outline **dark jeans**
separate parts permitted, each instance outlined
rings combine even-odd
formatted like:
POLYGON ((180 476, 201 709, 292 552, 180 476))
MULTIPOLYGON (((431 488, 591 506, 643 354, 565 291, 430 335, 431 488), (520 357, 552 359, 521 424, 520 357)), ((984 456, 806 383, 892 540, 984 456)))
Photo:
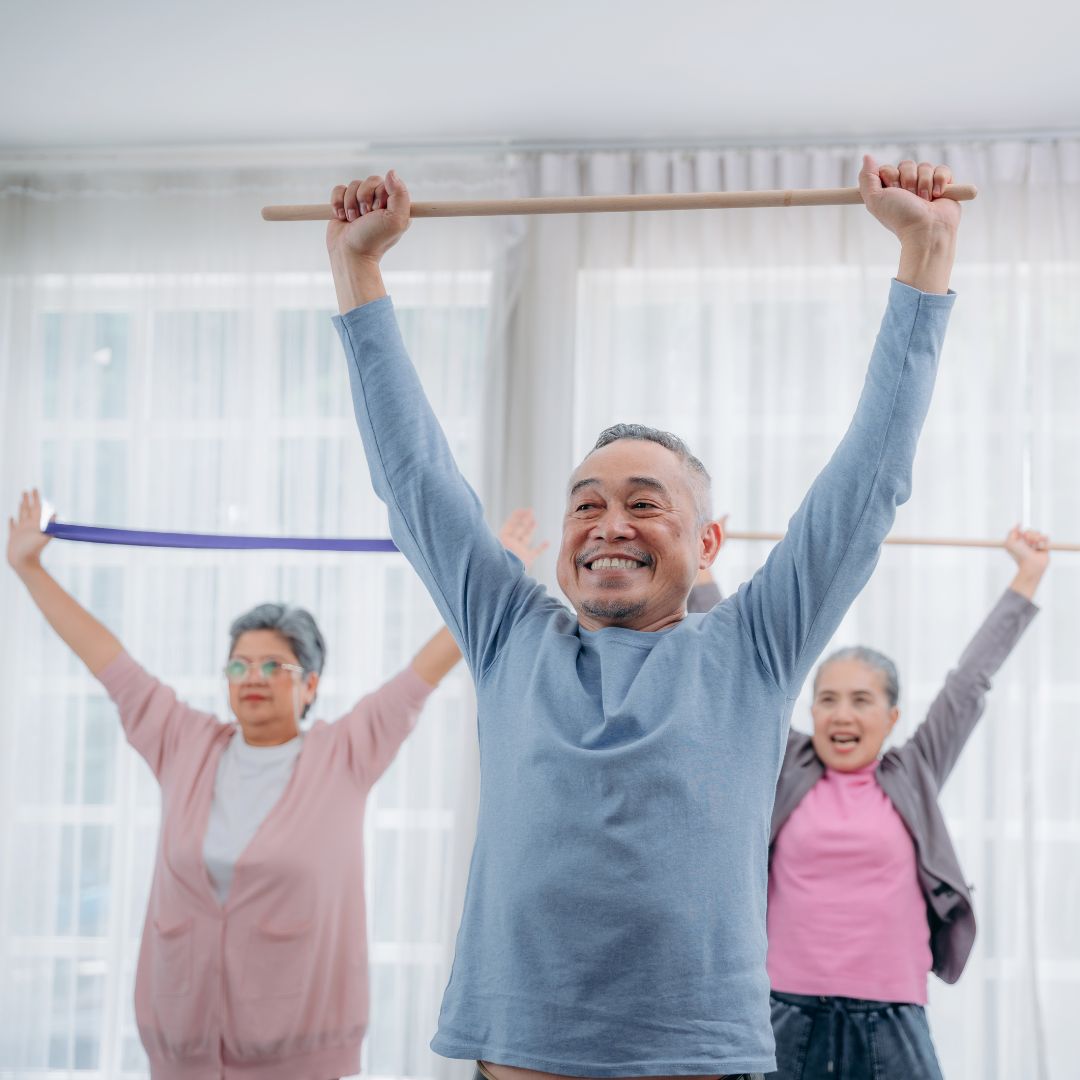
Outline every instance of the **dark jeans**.
MULTIPOLYGON (((753 1074, 745 1073, 736 1075, 732 1074, 725 1077, 719 1077, 718 1080, 764 1080, 763 1074, 757 1073, 753 1074)), ((478 1068, 474 1072, 473 1080, 488 1080, 487 1075, 478 1068)))
POLYGON ((771 996, 772 1025, 776 1042, 777 1072, 768 1074, 766 1080, 943 1080, 930 1034, 923 1006, 837 997, 817 997, 774 992, 771 996))

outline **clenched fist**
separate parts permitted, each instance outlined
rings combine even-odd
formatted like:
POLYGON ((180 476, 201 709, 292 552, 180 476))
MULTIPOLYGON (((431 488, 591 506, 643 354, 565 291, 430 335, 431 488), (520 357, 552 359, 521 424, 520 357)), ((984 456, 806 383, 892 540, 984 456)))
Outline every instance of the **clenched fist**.
POLYGON ((407 188, 394 171, 390 170, 385 177, 371 176, 362 181, 355 180, 347 185, 339 185, 333 189, 330 200, 337 217, 327 226, 327 246, 331 256, 379 261, 409 227, 411 202, 407 188))

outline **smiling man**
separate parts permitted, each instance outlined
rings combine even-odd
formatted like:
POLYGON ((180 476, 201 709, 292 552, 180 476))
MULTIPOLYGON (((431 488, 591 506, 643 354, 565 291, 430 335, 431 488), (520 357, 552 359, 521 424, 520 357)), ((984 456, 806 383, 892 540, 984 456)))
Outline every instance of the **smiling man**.
POLYGON ((578 614, 582 626, 593 631, 607 625, 631 626, 642 631, 659 631, 680 621, 686 615, 687 579, 695 579, 700 564, 699 539, 705 543, 710 564, 723 540, 719 525, 709 521, 709 475, 678 437, 639 424, 619 424, 603 432, 591 452, 571 479, 558 568, 558 583, 578 614))
POLYGON ((347 355, 354 405, 374 486, 389 508, 392 534, 428 587, 468 661, 476 683, 482 776, 476 840, 455 958, 432 1048, 445 1056, 477 1059, 496 1080, 553 1076, 605 1077, 741 1075, 774 1068, 766 957, 765 912, 770 812, 791 711, 805 676, 872 570, 898 504, 908 498, 913 454, 930 397, 952 296, 946 295, 959 219, 958 204, 936 197, 950 178, 947 168, 911 163, 881 168, 867 157, 859 181, 868 210, 901 239, 900 264, 853 423, 764 566, 733 596, 705 615, 686 615, 687 596, 700 569, 713 563, 723 532, 710 518, 708 473, 678 438, 633 424, 607 430, 570 479, 557 574, 570 609, 534 582, 488 530, 477 498, 461 476, 404 349, 378 263, 409 225, 409 193, 394 173, 334 189, 327 240, 341 314, 336 323, 347 355))

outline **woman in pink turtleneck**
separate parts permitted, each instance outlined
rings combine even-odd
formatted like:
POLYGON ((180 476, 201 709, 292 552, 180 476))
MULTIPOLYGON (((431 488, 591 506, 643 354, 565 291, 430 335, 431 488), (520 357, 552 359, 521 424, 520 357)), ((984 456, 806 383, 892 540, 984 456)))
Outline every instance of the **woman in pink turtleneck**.
MULTIPOLYGON (((898 720, 899 680, 894 664, 882 654, 862 647, 839 650, 819 665, 814 681, 812 737, 792 731, 780 774, 772 823, 767 921, 769 943, 767 965, 772 987, 772 1018, 779 1067, 769 1080, 942 1080, 925 1013, 929 972, 955 983, 969 955, 976 931, 971 896, 946 829, 936 797, 983 711, 991 680, 1037 612, 1032 598, 1048 564, 1048 541, 1041 533, 1013 529, 1004 544, 1017 565, 1015 577, 975 635, 911 739, 882 755, 882 746, 898 720)), ((691 610, 706 610, 719 598, 714 586, 701 579, 691 598, 691 610)))
POLYGON ((778 1069, 772 1080, 808 1080, 824 1075, 836 1080, 933 1080, 942 1076, 924 1012, 930 971, 951 982, 960 975, 975 933, 969 888, 961 874, 937 804, 937 793, 982 712, 992 677, 1037 611, 1031 600, 1049 561, 1045 535, 1013 529, 1005 545, 1018 567, 1015 577, 952 672, 921 726, 907 743, 881 757, 882 745, 899 717, 899 686, 895 665, 880 653, 860 648, 843 649, 823 662, 814 677, 812 739, 793 734, 779 782, 771 852, 768 903, 768 958, 778 1069))

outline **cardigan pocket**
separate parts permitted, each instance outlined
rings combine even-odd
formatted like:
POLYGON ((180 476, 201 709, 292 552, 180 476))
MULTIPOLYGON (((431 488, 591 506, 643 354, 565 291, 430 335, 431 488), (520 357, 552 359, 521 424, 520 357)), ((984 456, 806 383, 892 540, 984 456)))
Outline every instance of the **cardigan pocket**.
POLYGON ((184 995, 190 992, 193 966, 193 918, 189 917, 178 922, 169 922, 156 918, 152 920, 153 931, 152 968, 152 991, 155 997, 184 995))
POLYGON ((295 996, 300 994, 306 982, 312 945, 312 920, 288 926, 254 925, 250 932, 241 990, 242 997, 252 1000, 295 996))

